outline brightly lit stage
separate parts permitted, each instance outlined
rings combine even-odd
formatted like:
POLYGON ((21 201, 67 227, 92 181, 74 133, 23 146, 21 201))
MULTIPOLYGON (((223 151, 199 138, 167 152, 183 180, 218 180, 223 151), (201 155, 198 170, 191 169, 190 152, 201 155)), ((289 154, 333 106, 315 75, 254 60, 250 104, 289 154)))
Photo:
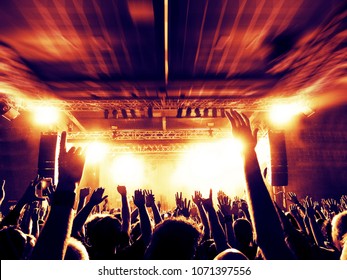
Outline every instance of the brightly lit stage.
MULTIPOLYGON (((233 198, 237 196, 245 199, 245 181, 243 169, 243 160, 241 155, 242 143, 233 139, 231 129, 224 131, 219 131, 211 134, 208 130, 164 131, 120 131, 117 139, 108 134, 94 132, 89 135, 81 133, 70 133, 68 145, 80 146, 86 149, 87 155, 86 169, 79 187, 89 186, 93 189, 100 186, 104 187, 109 198, 110 205, 117 208, 121 206, 120 196, 115 189, 117 185, 127 185, 129 199, 136 188, 151 189, 155 195, 157 201, 161 202, 162 206, 169 209, 175 206, 175 192, 182 192, 184 197, 190 199, 195 190, 200 190, 204 197, 208 197, 209 189, 213 188, 215 198, 220 189, 233 198)), ((268 166, 270 156, 269 147, 266 135, 259 139, 257 149, 262 167, 268 166)))

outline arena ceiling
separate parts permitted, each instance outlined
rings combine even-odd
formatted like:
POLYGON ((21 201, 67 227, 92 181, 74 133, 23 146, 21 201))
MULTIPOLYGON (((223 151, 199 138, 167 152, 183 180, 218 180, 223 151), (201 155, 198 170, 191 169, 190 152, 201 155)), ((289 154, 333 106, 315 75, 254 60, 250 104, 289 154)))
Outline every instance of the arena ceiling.
POLYGON ((34 105, 50 103, 64 111, 69 121, 72 132, 78 135, 95 132, 107 133, 115 129, 161 130, 200 129, 210 125, 223 125, 223 110, 233 108, 254 114, 267 111, 274 101, 302 100, 314 109, 324 103, 345 102, 344 93, 346 86, 347 6, 345 1, 335 0, 239 0, 222 1, 218 0, 127 0, 86 1, 78 0, 64 1, 14 0, 0 2, 0 86, 1 98, 20 112, 30 111, 34 105), (176 118, 181 112, 183 118, 176 118))

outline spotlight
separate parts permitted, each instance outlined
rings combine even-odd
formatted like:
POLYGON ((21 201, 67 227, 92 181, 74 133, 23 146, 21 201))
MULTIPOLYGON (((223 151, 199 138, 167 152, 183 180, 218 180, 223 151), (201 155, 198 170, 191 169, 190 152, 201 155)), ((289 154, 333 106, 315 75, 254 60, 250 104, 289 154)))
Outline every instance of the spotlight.
POLYGON ((216 118, 217 116, 217 108, 213 108, 212 111, 212 117, 216 118))
POLYGON ((126 109, 121 109, 121 113, 124 119, 127 119, 128 118, 126 109))
POLYGON ((188 107, 186 111, 186 117, 191 117, 191 113, 192 111, 191 107, 188 107))
POLYGON ((149 107, 147 111, 148 115, 149 118, 153 118, 153 108, 151 107, 149 107))
POLYGON ((221 117, 224 118, 226 117, 225 110, 224 108, 221 108, 221 117))
POLYGON ((201 113, 199 108, 196 108, 195 111, 196 117, 201 117, 201 113))
POLYGON ((54 107, 50 106, 37 106, 39 107, 35 107, 33 111, 34 115, 34 119, 37 124, 42 125, 52 125, 57 123, 60 115, 58 109, 54 107))
POLYGON ((177 112, 177 116, 175 117, 180 118, 182 117, 182 113, 183 109, 182 108, 178 108, 177 112))
POLYGON ((114 119, 117 119, 118 117, 118 112, 115 108, 112 112, 112 115, 114 119))
POLYGON ((109 115, 109 110, 107 109, 105 110, 104 111, 104 118, 107 119, 108 119, 109 115))
POLYGON ((131 109, 130 112, 132 118, 137 118, 136 113, 134 109, 131 109))
POLYGON ((4 102, 0 102, 0 114, 6 119, 10 121, 14 120, 19 114, 19 112, 6 103, 4 102))
POLYGON ((203 116, 206 117, 208 117, 209 109, 207 108, 205 108, 203 112, 203 116))

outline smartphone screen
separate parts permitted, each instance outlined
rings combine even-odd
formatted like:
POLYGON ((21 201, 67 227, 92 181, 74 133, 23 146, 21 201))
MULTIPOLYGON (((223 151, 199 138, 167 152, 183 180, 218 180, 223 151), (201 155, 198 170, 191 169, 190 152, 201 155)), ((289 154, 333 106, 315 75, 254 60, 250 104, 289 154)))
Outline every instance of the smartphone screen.
POLYGON ((52 178, 42 178, 39 184, 37 184, 36 188, 35 193, 38 198, 43 198, 48 196, 48 192, 47 189, 51 186, 52 182, 52 178))

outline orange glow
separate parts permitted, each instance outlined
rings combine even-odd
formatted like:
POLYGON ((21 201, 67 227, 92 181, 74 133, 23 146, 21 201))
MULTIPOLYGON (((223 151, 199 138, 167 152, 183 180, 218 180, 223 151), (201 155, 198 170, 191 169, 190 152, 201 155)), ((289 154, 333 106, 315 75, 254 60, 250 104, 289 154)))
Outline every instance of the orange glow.
POLYGON ((111 166, 110 172, 111 172, 114 183, 120 185, 124 185, 130 187, 134 187, 139 188, 143 187, 144 181, 144 170, 145 166, 141 158, 137 157, 133 154, 126 154, 115 158, 111 166))
POLYGON ((214 189, 216 194, 219 189, 228 190, 228 193, 232 192, 235 195, 241 195, 244 187, 244 181, 243 162, 240 151, 241 151, 242 147, 241 143, 232 139, 226 139, 219 142, 198 144, 194 146, 182 156, 175 172, 173 173, 172 178, 173 184, 186 190, 187 194, 192 194, 196 190, 200 190, 205 196, 208 195, 210 187, 214 189))
POLYGON ((34 118, 36 123, 43 125, 48 125, 57 123, 59 119, 59 112, 57 108, 50 106, 42 106, 34 108, 34 118))
POLYGON ((87 162, 93 163, 97 163, 104 159, 106 155, 108 149, 106 145, 106 144, 96 142, 92 142, 94 143, 89 144, 86 149, 86 158, 87 162))
POLYGON ((296 116, 302 113, 308 109, 300 103, 288 103, 286 104, 279 104, 273 105, 271 109, 270 108, 269 116, 272 123, 280 125, 280 124, 284 124, 288 123, 296 116))

